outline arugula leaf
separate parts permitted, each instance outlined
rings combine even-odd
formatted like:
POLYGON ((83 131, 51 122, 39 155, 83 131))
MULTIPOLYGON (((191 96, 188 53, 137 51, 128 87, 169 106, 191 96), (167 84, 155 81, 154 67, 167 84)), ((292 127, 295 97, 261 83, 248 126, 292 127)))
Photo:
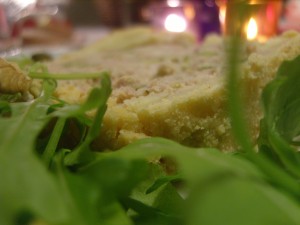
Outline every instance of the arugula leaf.
POLYGON ((29 72, 29 77, 37 79, 52 79, 61 80, 80 79, 90 79, 97 78, 101 77, 103 73, 107 73, 108 72, 92 73, 56 73, 40 72, 34 70, 29 72))
POLYGON ((101 126, 102 118, 106 108, 105 104, 110 93, 110 83, 108 75, 104 73, 102 81, 102 87, 93 89, 87 101, 82 106, 74 107, 63 104, 58 107, 53 108, 51 101, 52 93, 57 84, 51 80, 45 80, 43 96, 31 102, 9 104, 4 101, 1 105, 1 111, 3 115, 0 119, 0 127, 2 131, 0 137, 1 144, 0 147, 0 174, 4 183, 0 188, 0 199, 6 209, 1 210, 0 216, 3 223, 9 225, 14 224, 16 216, 24 210, 33 214, 33 218, 39 218, 52 224, 113 224, 118 221, 119 224, 132 224, 126 215, 124 210, 117 199, 105 199, 103 192, 108 189, 104 188, 102 179, 97 183, 89 171, 94 171, 90 168, 85 170, 85 175, 73 174, 66 169, 62 162, 65 153, 69 152, 69 150, 62 151, 57 152, 57 147, 65 122, 69 118, 78 118, 82 122, 87 111, 98 108, 98 112, 95 122, 90 129, 82 145, 87 147, 98 133, 101 126), (42 155, 48 166, 53 158, 60 158, 53 165, 52 169, 55 174, 51 174, 33 151, 35 147, 35 141, 42 130, 54 116, 58 118, 48 144, 42 155), (22 161, 18 160, 17 163, 11 163, 21 157, 22 161), (10 111, 9 117, 5 114, 10 111), (9 127, 8 131, 5 127, 9 127), (12 196, 16 197, 12 200, 12 196))
MULTIPOLYGON (((127 207, 131 208, 133 210, 138 213, 137 215, 133 216, 133 217, 135 224, 144 225, 148 224, 171 225, 177 225, 182 224, 182 218, 179 217, 181 216, 175 215, 171 215, 160 210, 158 208, 152 207, 134 199, 130 198, 128 198, 125 203, 127 207)), ((173 202, 169 202, 170 204, 173 202)))
POLYGON ((11 102, 16 102, 21 100, 22 98, 21 94, 20 93, 14 94, 4 94, 0 93, 0 101, 11 102))
MULTIPOLYGON (((249 154, 253 153, 254 149, 253 148, 253 143, 251 143, 250 136, 248 132, 248 128, 246 124, 246 121, 244 116, 245 114, 243 110, 244 108, 242 102, 240 84, 239 86, 240 79, 239 81, 240 73, 240 66, 239 61, 242 43, 240 37, 234 36, 228 39, 227 63, 228 67, 227 76, 228 104, 228 109, 231 120, 232 132, 234 135, 238 144, 240 145, 243 151, 249 154)), ((240 10, 245 3, 241 2, 240 10)))
POLYGON ((111 83, 108 74, 104 73, 101 82, 101 88, 94 88, 89 96, 87 100, 83 105, 73 109, 68 108, 65 110, 59 111, 57 115, 70 116, 75 116, 82 113, 95 108, 97 109, 93 122, 90 128, 84 141, 76 149, 66 156, 65 160, 65 164, 69 166, 76 164, 86 164, 94 160, 94 153, 91 151, 90 146, 91 142, 97 137, 101 128, 102 122, 103 117, 106 111, 107 106, 106 103, 111 93, 111 83))
POLYGON ((150 193, 146 193, 149 188, 149 186, 153 186, 154 183, 162 177, 166 177, 166 173, 160 164, 154 163, 150 163, 150 169, 144 181, 134 188, 129 198, 122 201, 129 208, 135 212, 131 216, 136 224, 182 224, 183 217, 182 210, 184 207, 184 202, 183 198, 179 194, 177 188, 170 184, 166 183, 157 188, 150 193))
POLYGON ((146 139, 139 140, 127 146, 116 152, 108 153, 126 159, 135 159, 139 158, 151 160, 151 158, 155 158, 160 156, 173 157, 179 164, 179 172, 181 175, 181 167, 184 168, 182 176, 186 179, 193 180, 203 179, 221 171, 229 171, 237 176, 262 177, 261 172, 252 164, 242 159, 225 154, 215 149, 201 148, 196 149, 187 147, 166 139, 160 138, 144 138, 146 139))
POLYGON ((10 116, 8 115, 11 114, 11 108, 8 102, 6 101, 1 101, 0 99, 0 117, 10 116))
MULTIPOLYGON (((35 140, 40 132, 47 123, 49 119, 46 115, 49 106, 46 98, 41 98, 32 103, 15 103, 11 105, 12 115, 8 117, 0 117, 0 175, 1 179, 0 190, 0 199, 1 205, 0 216, 2 224, 13 225, 16 214, 23 210, 29 210, 33 212, 36 217, 42 218, 50 223, 55 224, 62 223, 67 220, 69 216, 64 208, 64 203, 61 198, 59 190, 55 179, 39 160, 33 151, 35 140)), ((53 89, 53 86, 44 85, 44 89, 53 89)))
POLYGON ((43 158, 47 166, 50 166, 50 164, 54 156, 57 149, 58 144, 62 134, 66 121, 66 119, 64 118, 59 118, 56 123, 49 140, 47 145, 43 152, 42 158, 43 158))
POLYGON ((190 225, 204 224, 217 225, 223 225, 225 220, 225 224, 260 225, 272 224, 277 225, 283 224, 290 225, 295 225, 300 223, 300 219, 299 212, 300 208, 298 202, 288 197, 283 193, 273 188, 273 187, 260 182, 253 182, 253 180, 243 179, 235 179, 224 176, 220 176, 199 185, 189 197, 188 204, 190 205, 188 215, 189 220, 187 224, 190 225))
POLYGON ((144 180, 148 172, 148 163, 144 160, 135 160, 129 161, 118 158, 108 158, 104 157, 106 158, 96 160, 89 165, 79 170, 79 174, 83 175, 90 179, 93 182, 101 184, 103 189, 105 189, 107 193, 112 192, 116 197, 120 198, 128 196, 131 192, 134 187, 142 181, 144 180))
POLYGON ((103 188, 104 183, 95 179, 95 176, 101 177, 96 172, 104 172, 100 166, 94 166, 93 168, 89 168, 75 174, 69 171, 63 164, 63 160, 65 152, 63 151, 57 154, 55 161, 55 174, 58 176, 61 195, 67 206, 68 212, 72 217, 68 224, 79 225, 93 225, 102 224, 106 225, 113 224, 119 224, 130 225, 132 224, 130 220, 126 215, 124 210, 114 196, 107 193, 107 189, 103 188))
POLYGON ((277 77, 266 87, 263 93, 263 105, 264 103, 265 116, 261 123, 261 134, 259 140, 259 145, 266 153, 273 156, 274 159, 276 155, 277 164, 290 172, 293 176, 300 177, 300 171, 299 167, 300 159, 299 151, 295 146, 300 144, 293 140, 300 134, 300 96, 298 92, 300 84, 300 69, 299 65, 300 61, 300 56, 293 60, 284 62, 279 69, 277 73, 277 77))
MULTIPOLYGON (((186 181, 190 191, 186 193, 189 199, 198 199, 192 204, 184 203, 186 211, 194 211, 196 215, 187 213, 187 217, 190 224, 208 224, 210 220, 214 224, 223 224, 226 219, 233 217, 230 221, 234 224, 245 224, 245 215, 252 221, 252 212, 256 214, 257 224, 264 224, 268 221, 275 221, 274 218, 278 221, 286 221, 286 224, 297 224, 300 219, 299 214, 291 214, 290 211, 297 212, 300 208, 289 196, 267 183, 264 176, 257 170, 253 164, 242 158, 235 157, 235 155, 227 155, 217 151, 206 149, 196 149, 188 148, 164 139, 158 138, 150 138, 138 141, 123 148, 122 150, 108 154, 131 160, 141 158, 148 159, 159 155, 164 156, 171 156, 175 158, 178 163, 179 170, 186 181), (236 212, 245 209, 245 212, 240 214, 244 216, 235 216, 236 212), (214 213, 218 214, 215 223, 212 217, 214 213), (239 193, 243 198, 238 199, 234 196, 239 193), (228 205, 232 206, 233 210, 223 210, 229 208, 228 205), (211 193, 206 190, 216 190, 211 193), (192 222, 195 218, 198 223, 192 222), (201 201, 202 197, 206 200, 201 201), (276 217, 272 216, 275 212, 276 217), (216 205, 220 205, 219 209, 216 205), (257 207, 262 205, 262 208, 257 207), (278 203, 281 202, 283 206, 278 203)), ((184 216, 185 212, 181 210, 181 215, 184 216)))
POLYGON ((173 181, 178 181, 182 179, 182 176, 181 176, 177 174, 178 175, 169 176, 165 176, 161 177, 156 180, 155 181, 146 191, 146 194, 148 194, 156 190, 160 187, 163 186, 163 185, 173 181))

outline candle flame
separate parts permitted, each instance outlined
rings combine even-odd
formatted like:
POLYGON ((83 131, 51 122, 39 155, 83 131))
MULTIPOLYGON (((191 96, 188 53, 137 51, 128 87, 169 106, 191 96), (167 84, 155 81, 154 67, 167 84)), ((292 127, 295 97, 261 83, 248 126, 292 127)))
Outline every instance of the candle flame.
POLYGON ((164 26, 167 31, 174 32, 182 32, 186 31, 187 27, 187 22, 184 17, 180 16, 176 14, 169 14, 166 18, 164 24, 164 26))
POLYGON ((226 7, 224 6, 220 6, 219 11, 219 19, 222 25, 225 24, 226 12, 226 7))
POLYGON ((247 39, 249 40, 253 40, 257 37, 258 33, 258 28, 256 20, 254 18, 250 18, 250 19, 246 28, 247 39))

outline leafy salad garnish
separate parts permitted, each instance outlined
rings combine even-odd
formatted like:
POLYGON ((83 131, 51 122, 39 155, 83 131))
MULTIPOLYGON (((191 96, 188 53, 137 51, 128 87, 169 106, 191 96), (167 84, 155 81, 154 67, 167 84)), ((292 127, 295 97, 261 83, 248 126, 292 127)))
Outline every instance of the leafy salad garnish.
POLYGON ((294 225, 300 224, 299 144, 300 128, 300 98, 297 90, 300 85, 300 56, 293 60, 283 63, 279 69, 276 77, 264 90, 262 98, 265 113, 261 123, 261 128, 257 150, 250 141, 244 121, 241 115, 242 102, 238 98, 238 69, 237 65, 238 49, 233 49, 228 56, 231 65, 228 78, 229 106, 234 133, 241 148, 234 153, 227 154, 213 148, 190 148, 162 138, 148 138, 137 141, 115 152, 97 152, 91 149, 91 143, 99 133, 111 89, 109 74, 105 73, 96 74, 100 81, 99 87, 95 87, 82 105, 69 105, 52 97, 56 83, 47 71, 31 72, 35 76, 43 78, 42 95, 29 102, 16 102, 7 100, 8 96, 0 100, 0 224, 11 225, 43 224, 54 225, 205 225, 269 225, 294 225), (74 128, 78 133, 77 142, 70 144, 64 139, 74 128), (93 120, 87 117, 85 113, 91 110, 97 110, 93 120), (161 159, 166 159, 174 168, 169 172, 161 159))

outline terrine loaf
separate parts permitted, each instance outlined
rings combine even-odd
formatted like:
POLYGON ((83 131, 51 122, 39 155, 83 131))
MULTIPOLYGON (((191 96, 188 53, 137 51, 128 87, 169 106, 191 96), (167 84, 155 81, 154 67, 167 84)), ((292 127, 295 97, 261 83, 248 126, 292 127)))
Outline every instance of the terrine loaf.
MULTIPOLYGON (((195 39, 188 34, 175 34, 154 31, 148 28, 132 28, 115 32, 85 48, 61 57, 49 64, 50 71, 109 71, 111 75, 113 92, 108 102, 108 108, 104 118, 102 130, 94 144, 96 150, 117 149, 137 139, 156 136, 171 139, 188 146, 207 147, 216 147, 225 151, 230 151, 236 148, 231 132, 231 126, 227 110, 226 79, 226 49, 224 40, 220 36, 213 35, 209 37, 202 43, 196 43, 195 39)), ((265 43, 249 42, 245 44, 241 59, 241 72, 240 76, 244 102, 247 119, 253 140, 258 136, 259 122, 262 116, 262 109, 260 103, 261 90, 274 77, 279 66, 284 60, 291 59, 300 54, 300 35, 295 32, 288 32, 265 43)), ((71 103, 80 103, 85 99, 91 87, 97 83, 93 80, 79 81, 60 81, 55 95, 71 103)))

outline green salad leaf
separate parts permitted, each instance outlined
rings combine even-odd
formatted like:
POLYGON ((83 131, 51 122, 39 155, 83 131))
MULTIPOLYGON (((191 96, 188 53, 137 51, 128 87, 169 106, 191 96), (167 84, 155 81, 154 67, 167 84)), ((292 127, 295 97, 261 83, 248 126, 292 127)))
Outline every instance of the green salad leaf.
MULTIPOLYGON (((63 159, 65 152, 62 152, 55 157, 55 174, 58 178, 61 195, 69 211, 68 212, 72 217, 68 224, 80 225, 85 224, 89 225, 106 224, 121 224, 130 225, 132 224, 130 220, 127 216, 121 205, 110 191, 110 190, 103 186, 104 183, 110 186, 110 183, 120 181, 114 177, 110 177, 113 179, 107 179, 104 182, 100 179, 105 179, 101 176, 101 172, 103 172, 103 166, 99 163, 79 172, 75 174, 68 170, 64 165, 63 159)), ((115 175, 117 176, 118 169, 122 169, 122 165, 121 167, 113 170, 112 173, 116 171, 115 175)), ((116 187, 114 183, 112 186, 116 187)), ((113 163, 109 166, 116 164, 113 163)))
POLYGON ((300 61, 299 55, 295 60, 284 62, 279 69, 277 74, 277 78, 266 87, 263 96, 263 100, 265 112, 265 118, 262 120, 260 141, 261 148, 268 154, 270 154, 277 159, 278 164, 284 169, 289 171, 293 176, 300 177, 300 171, 299 167, 300 157, 298 148, 300 143, 297 139, 299 139, 300 131, 300 122, 299 118, 300 114, 300 97, 299 93, 300 79, 300 69, 299 65, 300 61))
MULTIPOLYGON (((64 203, 61 198, 59 189, 54 176, 50 174, 39 159, 33 150, 35 141, 40 131, 42 130, 49 120, 46 115, 49 106, 48 99, 42 97, 33 103, 15 103, 10 105, 12 113, 10 117, 4 116, 0 117, 0 175, 1 179, 0 190, 0 224, 15 225, 15 219, 23 210, 34 212, 38 217, 42 218, 50 223, 56 224, 67 219, 71 215, 68 215, 64 207, 64 203)), ((45 80, 44 88, 49 90, 55 88, 45 80)))

